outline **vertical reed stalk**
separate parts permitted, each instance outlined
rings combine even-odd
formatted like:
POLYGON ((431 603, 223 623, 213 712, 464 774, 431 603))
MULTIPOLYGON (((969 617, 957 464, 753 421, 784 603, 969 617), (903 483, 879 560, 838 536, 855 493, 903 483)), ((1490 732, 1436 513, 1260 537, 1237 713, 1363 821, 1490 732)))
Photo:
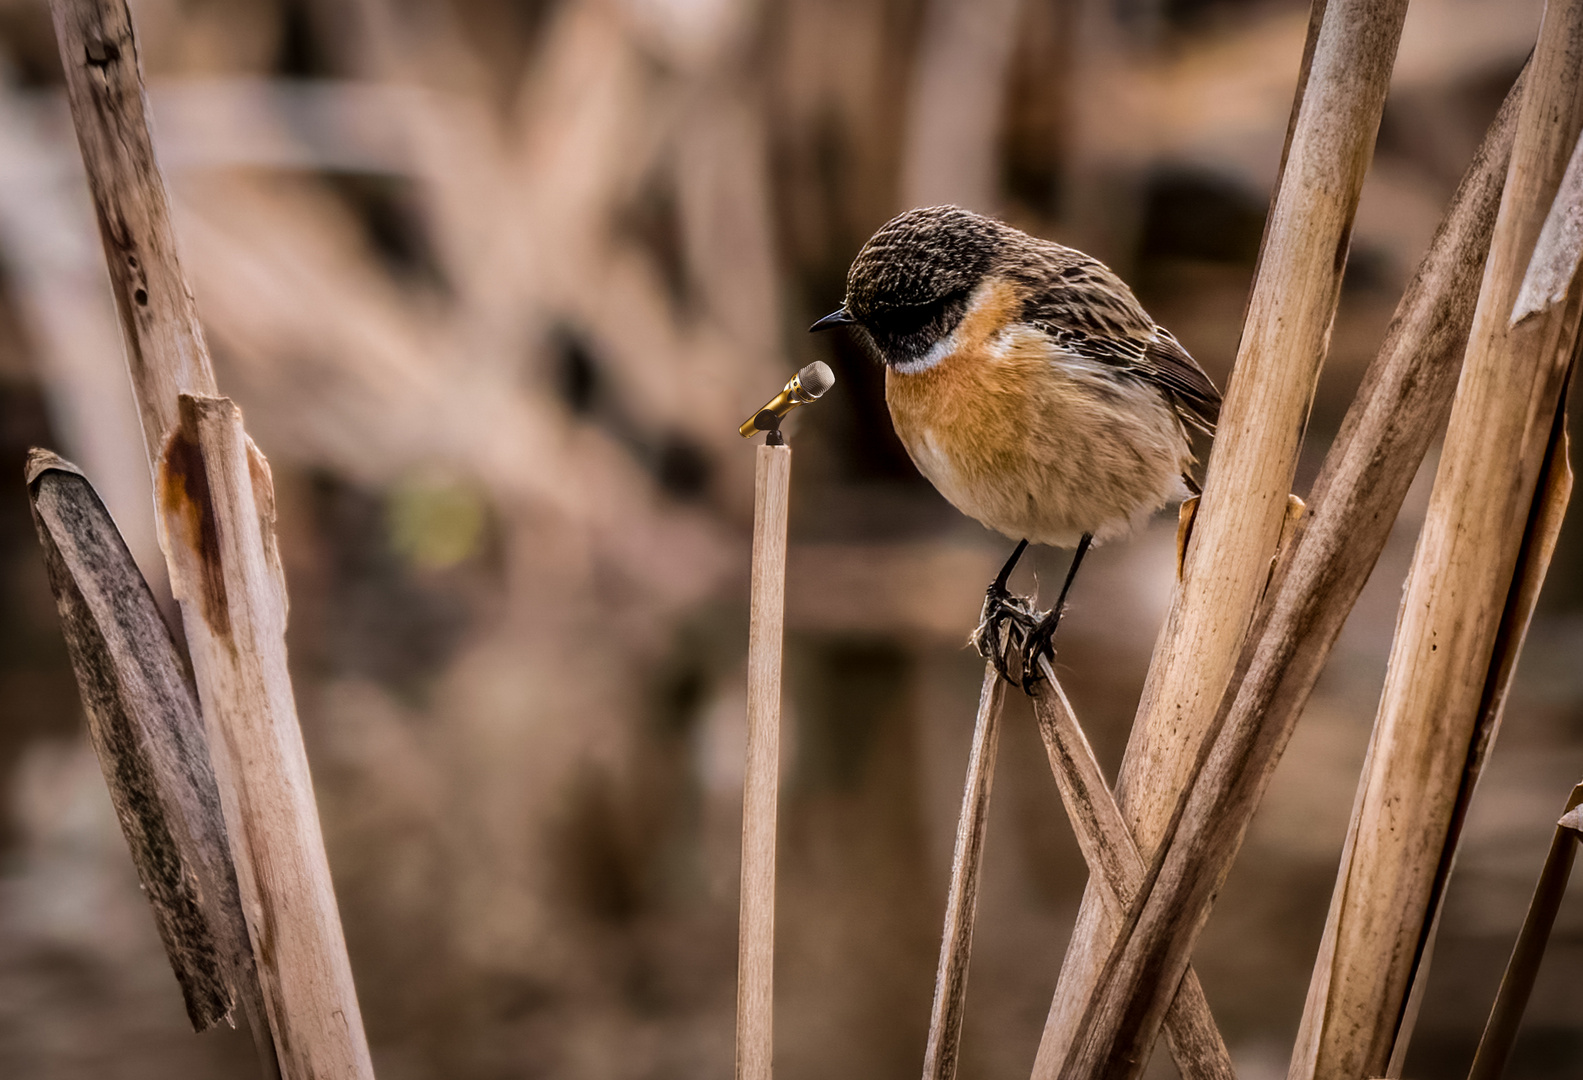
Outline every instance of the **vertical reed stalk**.
POLYGON ((1427 981, 1433 947, 1465 821, 1485 763, 1499 729, 1512 678, 1560 534, 1574 481, 1569 462, 1566 411, 1564 401, 1555 420, 1552 437, 1491 659, 1489 675, 1431 893, 1429 912, 1423 927, 1419 959, 1414 966, 1408 995, 1394 1039, 1386 1076, 1400 1077, 1427 981))
MULTIPOLYGON (((1315 972, 1292 1074, 1294 1078, 1375 1075, 1387 1069, 1444 865, 1480 716, 1488 713, 1502 658, 1495 655, 1542 466, 1547 458, 1576 326, 1576 291, 1514 323, 1512 313, 1539 234, 1583 122, 1583 1, 1557 0, 1546 11, 1524 98, 1503 201, 1428 516, 1409 577, 1369 759, 1354 812, 1352 838, 1327 925, 1328 950, 1315 972)), ((1520 646, 1521 629, 1507 639, 1520 646)))
POLYGON ((786 445, 760 445, 757 450, 748 670, 748 739, 744 785, 737 1014, 736 1080, 771 1080, 773 1052, 773 973, 776 839, 788 509, 791 451, 786 445))
POLYGON ((1129 912, 1129 930, 1107 966, 1106 980, 1118 977, 1148 995, 1171 982, 1181 970, 1323 663, 1388 536, 1393 520, 1430 440, 1449 409, 1460 356, 1470 328, 1522 95, 1515 86, 1463 182, 1439 231, 1402 301, 1316 484, 1310 516, 1277 573, 1239 660, 1236 679, 1219 707, 1201 770, 1171 825, 1167 848, 1152 868, 1146 903, 1129 912))
POLYGON ((288 1079, 370 1080, 373 1074, 332 887, 287 666, 284 637, 287 602, 274 540, 272 488, 267 464, 243 431, 238 410, 219 394, 191 293, 178 260, 165 188, 153 153, 136 41, 125 0, 54 0, 51 5, 75 125, 94 201, 148 451, 160 497, 165 552, 182 614, 249 935, 282 1073, 288 1079))
MULTIPOLYGON (((1191 773, 1235 666, 1281 533, 1301 435, 1326 350, 1358 198, 1372 150, 1406 7, 1404 0, 1330 0, 1314 13, 1317 23, 1308 78, 1302 86, 1281 182, 1271 211, 1260 265, 1179 591, 1158 643, 1116 793, 1141 852, 1154 854, 1191 773)), ((1067 956, 1033 1072, 1041 1080, 1056 1076, 1077 1040, 1083 1016, 1114 939, 1103 927, 1103 904, 1090 890, 1067 956)), ((1129 1061, 1102 1054, 1118 1074, 1142 1070, 1146 1048, 1129 1061)))

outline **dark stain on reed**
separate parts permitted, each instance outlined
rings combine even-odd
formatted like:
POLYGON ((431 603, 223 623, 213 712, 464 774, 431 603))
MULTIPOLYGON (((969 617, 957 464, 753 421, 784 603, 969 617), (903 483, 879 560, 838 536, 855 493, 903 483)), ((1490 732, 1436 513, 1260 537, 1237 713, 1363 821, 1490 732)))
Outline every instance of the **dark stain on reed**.
POLYGON ((231 631, 229 609, 219 543, 218 526, 202 450, 197 439, 197 419, 193 402, 184 396, 181 401, 179 422, 167 440, 159 468, 159 499, 167 522, 181 521, 183 535, 170 537, 171 543, 186 544, 198 562, 199 596, 192 598, 200 604, 204 620, 218 636, 229 639, 231 631))

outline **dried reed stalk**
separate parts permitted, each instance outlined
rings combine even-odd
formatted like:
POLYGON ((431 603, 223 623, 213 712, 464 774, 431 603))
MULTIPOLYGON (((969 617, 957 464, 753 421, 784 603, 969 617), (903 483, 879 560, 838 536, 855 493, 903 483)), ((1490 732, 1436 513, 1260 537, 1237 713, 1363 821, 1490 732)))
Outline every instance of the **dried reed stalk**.
POLYGON ((975 919, 986 825, 998 744, 1006 684, 992 664, 986 664, 974 729, 960 815, 956 833, 946 911, 923 1070, 924 1080, 953 1080, 957 1070, 966 993, 967 976, 975 919))
POLYGON ((1583 827, 1576 809, 1583 804, 1583 783, 1573 788, 1557 827, 1530 904, 1469 1072, 1469 1080, 1500 1080, 1513 1045, 1567 886, 1583 827))
POLYGON ((55 0, 51 5, 74 123, 95 205, 150 463, 158 463, 166 434, 177 426, 177 398, 180 393, 216 394, 218 390, 191 292, 178 262, 167 197, 148 133, 147 105, 129 10, 114 0, 55 0))
POLYGON ((242 1006, 267 1076, 278 1075, 259 983, 250 947, 195 689, 183 658, 129 550, 93 487, 76 467, 46 450, 29 454, 26 476, 34 519, 88 722, 89 736, 195 1030, 200 1031, 232 1017, 235 1005, 242 1006))
MULTIPOLYGON (((1160 636, 1117 788, 1117 796, 1141 851, 1153 853, 1189 780, 1223 692, 1230 680, 1281 533, 1301 435, 1328 341, 1359 192, 1370 157, 1406 7, 1404 0, 1335 0, 1315 8, 1312 59, 1300 93, 1281 184, 1276 193, 1246 322, 1178 594, 1160 636)), ((1101 928, 1103 903, 1091 891, 1074 932, 1034 1068, 1036 1078, 1054 1077, 1077 1040, 1079 1025, 1114 939, 1101 928)), ((1144 1066, 1105 1054, 1099 1057, 1119 1072, 1144 1066)))
MULTIPOLYGON (((1006 682, 987 664, 981 692, 957 832, 923 1074, 925 1080, 952 1080, 956 1073, 965 1007, 967 973, 975 922, 978 884, 1006 682)), ((1108 920, 1117 923, 1143 881, 1146 867, 1087 740, 1047 659, 1041 659, 1045 679, 1032 696, 1034 711, 1060 793, 1091 874, 1102 884, 1108 920)), ((1228 1051, 1217 1029, 1197 975, 1189 969, 1166 1020, 1166 1036, 1182 1076, 1230 1079, 1234 1075, 1228 1051)))
POLYGON ((1112 979, 1123 962, 1135 965, 1125 976, 1148 991, 1171 982, 1182 968, 1285 744, 1344 622, 1378 557, 1418 465, 1449 408, 1481 278, 1516 124, 1520 91, 1514 88, 1457 192, 1444 222, 1401 301, 1382 346, 1329 454, 1314 490, 1310 515, 1281 565, 1242 652, 1232 690, 1221 703, 1205 747, 1205 762, 1169 831, 1169 848, 1152 868, 1147 904, 1129 911, 1130 937, 1106 967, 1112 979))
MULTIPOLYGON (((1101 884, 1107 919, 1112 926, 1118 924, 1144 881, 1147 868, 1082 729, 1047 658, 1040 657, 1045 681, 1039 684, 1032 698, 1034 712, 1060 794, 1092 877, 1101 884)), ((1182 1077, 1215 1077, 1229 1080, 1234 1076, 1229 1053, 1215 1024, 1199 978, 1190 967, 1185 973, 1164 1022, 1166 1040, 1182 1077)))
POLYGON ((373 1076, 319 826, 306 756, 297 722, 284 644, 287 598, 274 538, 273 488, 267 464, 245 435, 239 410, 228 399, 180 395, 180 426, 171 434, 158 476, 158 494, 169 559, 210 740, 238 878, 283 1075, 289 1080, 326 1075, 369 1078, 373 1076))
MULTIPOLYGON (((1428 516, 1409 577, 1368 763, 1353 816, 1352 838, 1327 923, 1328 953, 1316 968, 1293 1072, 1294 1077, 1332 1077, 1378 1074, 1389 1067, 1407 995, 1454 846, 1455 809, 1464 801, 1471 746, 1476 774, 1481 716, 1491 733, 1527 619, 1522 581, 1515 578, 1541 470, 1559 438, 1557 410, 1577 328, 1577 287, 1515 322, 1512 314, 1545 217, 1583 123, 1583 77, 1575 59, 1583 50, 1583 2, 1568 0, 1548 6, 1527 85, 1499 219, 1428 516)), ((1530 572, 1542 579, 1548 541, 1541 532, 1530 572)))
MULTIPOLYGON (((1567 416, 1564 400, 1557 416, 1503 616, 1492 655, 1489 676, 1443 848, 1423 932, 1422 943, 1385 1075, 1399 1078, 1427 984, 1429 962, 1464 825, 1484 764, 1498 732, 1514 671, 1561 531, 1573 486, 1573 476, 1568 457, 1567 416)), ((1572 365, 1575 370, 1577 347, 1575 340, 1572 365)))
POLYGON ((757 448, 748 668, 747 756, 744 783, 735 1077, 739 1080, 771 1080, 773 1052, 773 984, 776 836, 788 513, 791 449, 784 445, 762 445, 757 448))
POLYGON ((290 1080, 309 1077, 372 1078, 372 1069, 329 874, 285 656, 286 595, 274 542, 272 489, 267 465, 242 430, 239 411, 218 393, 192 296, 177 258, 164 185, 154 158, 133 28, 124 0, 53 0, 52 9, 76 129, 98 218, 160 504, 165 552, 183 617, 243 907, 282 1073, 290 1080))

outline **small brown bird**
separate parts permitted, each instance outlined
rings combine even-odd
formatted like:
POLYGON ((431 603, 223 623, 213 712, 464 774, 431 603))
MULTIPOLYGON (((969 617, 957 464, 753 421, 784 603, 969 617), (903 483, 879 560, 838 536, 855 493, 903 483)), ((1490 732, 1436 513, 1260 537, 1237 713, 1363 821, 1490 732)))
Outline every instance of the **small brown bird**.
POLYGON ((1048 650, 1074 576, 1091 543, 1124 536, 1170 500, 1196 492, 1189 426, 1213 435, 1222 395, 1177 340, 1149 317, 1125 283, 1106 266, 1085 254, 958 207, 938 206, 908 211, 882 226, 859 252, 849 271, 844 304, 811 326, 812 331, 852 324, 886 367, 886 396, 894 427, 916 466, 957 509, 1020 543, 987 592, 983 624, 975 639, 1008 678, 1029 690, 1038 677, 1037 658, 1048 650), (1010 597, 1006 581, 1029 542, 1077 549, 1055 608, 1039 616, 1010 597), (1021 675, 1006 670, 1003 635, 1008 624, 1018 627, 1021 675))

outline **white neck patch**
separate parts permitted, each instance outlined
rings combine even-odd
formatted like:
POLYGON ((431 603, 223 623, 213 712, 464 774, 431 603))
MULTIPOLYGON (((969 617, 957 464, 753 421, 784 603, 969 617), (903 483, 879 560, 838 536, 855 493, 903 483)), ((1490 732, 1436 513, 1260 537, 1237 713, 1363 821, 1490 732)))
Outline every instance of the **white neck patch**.
MULTIPOLYGON (((993 294, 995 282, 987 280, 974 291, 956 329, 950 334, 938 341, 921 357, 892 365, 891 370, 908 375, 921 373, 934 367, 957 350, 960 344, 959 336, 961 328, 993 294)), ((994 353, 999 353, 1004 346, 1004 331, 987 344, 994 353)))
POLYGON ((956 350, 956 334, 954 333, 936 342, 924 356, 892 365, 892 370, 902 374, 917 374, 934 367, 956 350))

